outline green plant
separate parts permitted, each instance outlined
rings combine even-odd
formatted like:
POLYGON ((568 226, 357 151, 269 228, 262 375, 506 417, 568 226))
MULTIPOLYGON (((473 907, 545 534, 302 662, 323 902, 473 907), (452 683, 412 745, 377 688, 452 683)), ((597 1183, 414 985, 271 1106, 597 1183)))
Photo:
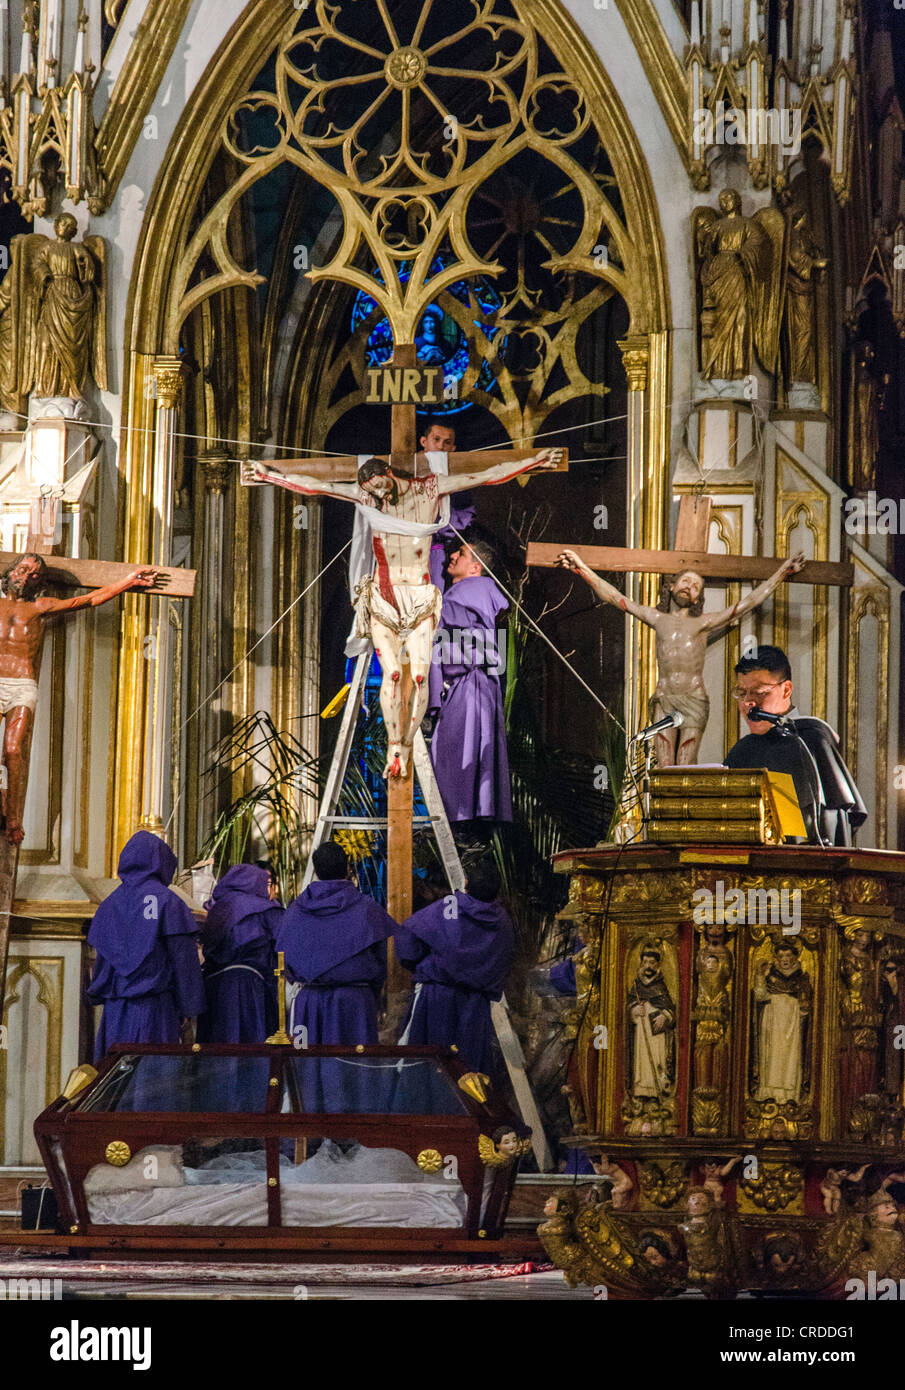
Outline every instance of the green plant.
MULTIPOLYGON (((300 890, 314 827, 314 819, 328 764, 327 757, 315 758, 295 734, 277 729, 269 713, 260 710, 242 720, 212 749, 212 761, 203 774, 209 783, 208 796, 216 797, 224 785, 241 778, 248 788, 220 813, 202 849, 202 856, 212 858, 218 875, 229 865, 243 861, 263 844, 278 881, 282 902, 289 903, 300 890)), ((339 814, 354 816, 377 815, 374 794, 353 751, 340 799, 339 814)))

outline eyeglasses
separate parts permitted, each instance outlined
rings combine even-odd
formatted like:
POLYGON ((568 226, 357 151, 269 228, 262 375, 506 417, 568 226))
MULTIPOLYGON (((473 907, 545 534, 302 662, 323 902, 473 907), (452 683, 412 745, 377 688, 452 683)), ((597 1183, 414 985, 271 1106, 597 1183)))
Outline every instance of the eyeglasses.
POLYGON ((734 700, 746 700, 753 699, 757 705, 760 705, 763 698, 769 694, 771 690, 776 688, 783 682, 776 682, 769 686, 745 690, 735 686, 731 693, 734 700))

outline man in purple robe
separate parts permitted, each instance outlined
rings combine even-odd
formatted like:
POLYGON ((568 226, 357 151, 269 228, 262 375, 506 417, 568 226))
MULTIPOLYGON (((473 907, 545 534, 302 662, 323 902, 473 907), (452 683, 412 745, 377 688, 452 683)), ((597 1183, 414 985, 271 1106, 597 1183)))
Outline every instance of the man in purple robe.
POLYGON ((204 972, 208 1008, 197 1029, 198 1041, 212 1043, 261 1043, 277 1028, 274 972, 274 940, 283 917, 283 909, 271 899, 271 876, 267 869, 249 863, 230 867, 216 885, 207 905, 208 914, 201 936, 205 961, 204 972))
POLYGON ((432 657, 431 682, 431 707, 439 706, 430 753, 449 822, 488 822, 512 820, 508 756, 500 676, 505 668, 504 649, 496 634, 497 617, 509 604, 483 567, 493 563, 492 554, 483 542, 477 541, 453 551, 447 568, 452 584, 445 593, 432 657))
MULTIPOLYGON (((475 511, 471 492, 465 492, 451 495, 449 524, 432 535, 429 565, 430 580, 442 593, 445 588, 446 546, 452 542, 456 547, 461 543, 456 533, 461 533, 473 522, 475 511)), ((427 420, 419 440, 422 451, 455 452, 456 431, 450 423, 437 417, 432 417, 427 420)))
POLYGON ((202 1013, 205 1007, 204 985, 197 947, 197 925, 186 903, 169 887, 178 865, 174 853, 162 839, 146 830, 132 835, 120 855, 117 872, 122 884, 97 909, 87 938, 96 951, 97 958, 88 991, 90 1002, 104 1006, 95 1046, 95 1061, 103 1057, 115 1042, 178 1043, 184 1023, 202 1013))
POLYGON ((332 842, 320 846, 312 856, 316 877, 286 910, 276 938, 276 950, 285 952, 286 977, 300 988, 293 993, 290 1030, 295 1038, 300 1024, 305 1028, 304 1045, 333 1044, 356 1045, 378 1042, 378 1002, 386 974, 387 940, 396 930, 396 923, 374 899, 360 892, 349 877, 349 860, 340 846, 332 842))
POLYGON ((506 911, 497 900, 501 882, 499 872, 490 859, 476 860, 467 870, 466 887, 410 916, 395 934, 395 952, 402 965, 413 972, 415 987, 412 1003, 399 1042, 403 1045, 457 1046, 460 1060, 470 1069, 492 1075, 492 1048, 493 1030, 490 1003, 500 999, 514 956, 514 929, 506 911))

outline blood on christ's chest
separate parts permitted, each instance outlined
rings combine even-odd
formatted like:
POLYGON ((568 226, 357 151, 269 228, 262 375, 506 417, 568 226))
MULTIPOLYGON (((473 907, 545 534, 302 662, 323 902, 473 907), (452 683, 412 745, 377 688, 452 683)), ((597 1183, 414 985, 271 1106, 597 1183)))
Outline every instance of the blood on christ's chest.
MULTIPOLYGON (((422 478, 400 479, 396 499, 386 498, 378 509, 381 515, 425 524, 434 524, 438 519, 440 502, 437 476, 432 473, 422 478)), ((360 501, 365 505, 374 507, 374 498, 360 488, 360 501)), ((374 521, 373 530, 380 531, 379 521, 374 521)))

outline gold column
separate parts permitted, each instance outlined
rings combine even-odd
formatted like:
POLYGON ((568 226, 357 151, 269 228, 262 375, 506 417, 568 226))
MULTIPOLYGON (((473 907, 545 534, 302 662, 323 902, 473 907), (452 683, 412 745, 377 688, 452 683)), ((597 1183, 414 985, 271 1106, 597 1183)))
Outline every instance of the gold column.
MULTIPOLYGON (((210 752, 223 732, 215 710, 218 702, 222 704, 228 700, 229 686, 223 687, 214 699, 205 704, 231 665, 230 652, 223 650, 225 503, 224 493, 230 477, 229 455, 222 450, 210 449, 197 454, 197 461, 203 476, 203 527, 201 572, 200 612, 197 630, 201 637, 196 647, 198 676, 193 707, 198 705, 197 728, 194 732, 200 766, 206 766, 210 752)), ((217 808, 208 805, 203 794, 204 788, 199 788, 192 814, 195 822, 195 847, 200 846, 210 828, 207 823, 217 808)))
MULTIPOLYGON (((618 342, 628 380, 627 421, 628 454, 626 484, 627 492, 626 546, 633 548, 661 549, 667 546, 669 443, 669 333, 661 331, 648 334, 630 334, 618 342)), ((657 681, 654 634, 649 628, 633 621, 627 623, 625 672, 626 678, 625 722, 630 732, 647 724, 648 702, 657 681)), ((655 606, 659 593, 658 575, 626 575, 628 594, 640 603, 655 606)))
MULTIPOLYGON (((646 411, 648 383, 649 343, 647 334, 631 334, 618 342, 628 381, 627 413, 626 546, 634 549, 645 546, 645 486, 647 479, 647 422, 646 411)), ((630 733, 646 723, 646 697, 650 692, 646 689, 645 672, 652 659, 653 635, 649 629, 633 620, 628 620, 626 626, 625 665, 625 724, 630 733)), ((645 603, 643 576, 626 574, 626 593, 636 601, 645 603)))
MULTIPOLYGON (((113 843, 109 848, 111 869, 123 844, 138 827, 161 832, 165 824, 164 803, 169 752, 171 631, 168 600, 126 594, 123 603, 117 696, 113 796, 113 843)), ((132 564, 159 565, 170 563, 177 408, 181 387, 182 364, 179 357, 133 353, 130 365, 127 424, 121 446, 120 469, 126 491, 123 533, 123 560, 132 564)))
MULTIPOLYGON (((113 756, 111 760, 112 840, 107 846, 108 872, 113 873, 121 847, 138 826, 141 790, 143 734, 147 693, 145 647, 151 604, 160 601, 126 593, 122 600, 119 655, 115 702, 111 712, 111 727, 115 728, 113 756)), ((119 468, 125 495, 124 506, 122 559, 129 564, 149 563, 149 521, 153 483, 156 394, 153 354, 133 352, 129 365, 125 425, 120 439, 119 468)))
MULTIPOLYGON (((172 711, 170 705, 172 690, 172 629, 169 612, 170 600, 155 598, 152 602, 144 648, 147 667, 144 735, 145 740, 139 827, 162 834, 166 823, 167 801, 171 792, 167 776, 172 711)), ((176 457, 176 430, 182 386, 182 365, 180 357, 167 355, 153 358, 153 374, 156 385, 156 403, 151 506, 149 517, 149 564, 169 565, 171 561, 173 506, 173 487, 176 457)))

